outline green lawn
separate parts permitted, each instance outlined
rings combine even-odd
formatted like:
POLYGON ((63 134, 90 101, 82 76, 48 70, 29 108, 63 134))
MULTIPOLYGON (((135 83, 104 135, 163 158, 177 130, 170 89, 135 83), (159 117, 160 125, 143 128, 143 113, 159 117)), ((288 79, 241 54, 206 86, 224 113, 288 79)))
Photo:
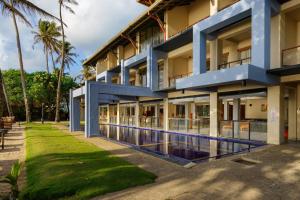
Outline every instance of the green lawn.
POLYGON ((124 189, 130 187, 152 183, 156 177, 152 174, 141 169, 121 159, 111 155, 106 151, 100 149, 93 145, 66 134, 48 124, 29 124, 26 129, 26 159, 27 181, 27 187, 21 192, 21 198, 26 200, 67 199, 88 199, 95 196, 124 189))

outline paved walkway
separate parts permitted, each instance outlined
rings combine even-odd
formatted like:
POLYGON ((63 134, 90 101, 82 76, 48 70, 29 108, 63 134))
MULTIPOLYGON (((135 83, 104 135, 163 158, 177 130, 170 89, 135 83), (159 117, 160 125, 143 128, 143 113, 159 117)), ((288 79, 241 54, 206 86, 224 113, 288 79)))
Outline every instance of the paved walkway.
POLYGON ((287 199, 300 199, 300 144, 293 144, 278 146, 269 146, 247 154, 233 156, 205 163, 201 163, 190 169, 186 169, 182 167, 160 159, 99 138, 84 138, 82 131, 74 134, 79 139, 90 142, 151 172, 157 175, 158 177, 155 183, 148 185, 129 189, 95 198, 92 200, 114 200, 116 199, 129 200, 141 199, 146 200, 166 200, 219 199, 231 199, 254 200, 264 199, 268 200, 287 199), (253 165, 241 164, 233 161, 234 159, 241 158, 253 160, 257 163, 253 165))
MULTIPOLYGON (((5 138, 5 148, 4 150, 0 149, 0 177, 7 175, 10 171, 12 165, 18 160, 20 160, 20 162, 23 162, 25 158, 25 154, 24 139, 24 128, 16 126, 14 126, 13 130, 9 131, 5 138)), ((1 200, 1 196, 6 196, 10 191, 10 186, 7 184, 1 184, 0 182, 0 198, 1 200)), ((20 177, 20 181, 23 185, 25 180, 25 175, 23 171, 20 177)))

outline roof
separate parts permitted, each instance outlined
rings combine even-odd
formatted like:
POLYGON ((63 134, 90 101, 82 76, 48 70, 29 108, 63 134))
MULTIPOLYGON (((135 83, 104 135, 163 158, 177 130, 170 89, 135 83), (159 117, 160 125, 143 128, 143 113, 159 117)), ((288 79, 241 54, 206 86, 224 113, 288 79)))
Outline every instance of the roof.
POLYGON ((85 65, 95 65, 95 64, 100 57, 107 51, 114 47, 124 39, 121 35, 129 35, 133 33, 133 32, 147 21, 152 20, 148 13, 155 14, 159 14, 160 11, 168 9, 172 9, 174 6, 181 5, 186 5, 194 1, 195 0, 156 0, 151 6, 132 22, 124 29, 111 39, 99 49, 82 64, 85 65))

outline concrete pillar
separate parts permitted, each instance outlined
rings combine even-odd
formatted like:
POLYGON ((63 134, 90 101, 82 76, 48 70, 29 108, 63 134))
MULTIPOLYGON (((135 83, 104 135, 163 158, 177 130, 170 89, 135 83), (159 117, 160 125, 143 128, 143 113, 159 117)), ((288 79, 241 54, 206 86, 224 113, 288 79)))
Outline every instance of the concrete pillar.
POLYGON ((136 127, 140 127, 140 119, 139 121, 140 115, 140 105, 138 101, 137 101, 135 105, 135 123, 136 127))
POLYGON ((283 86, 270 86, 272 87, 268 87, 268 123, 267 140, 268 144, 280 144, 284 142, 284 134, 283 136, 284 130, 284 95, 283 86))
POLYGON ((86 88, 85 97, 85 136, 88 137, 95 136, 99 134, 99 109, 97 89, 97 85, 95 85, 91 83, 88 81, 86 81, 85 84, 85 90, 86 88))
POLYGON ((206 62, 206 43, 207 37, 205 33, 200 32, 196 29, 193 29, 193 75, 197 75, 201 73, 206 73, 206 67, 207 69, 206 62))
POLYGON ((210 16, 211 16, 217 13, 218 12, 219 0, 210 0, 210 16))
POLYGON ((164 98, 164 118, 163 116, 164 121, 163 126, 164 124, 164 130, 167 131, 169 130, 169 101, 167 97, 165 100, 164 98))
POLYGON ((70 109, 69 117, 69 121, 70 125, 69 128, 70 132, 79 131, 80 129, 80 98, 73 98, 73 92, 74 91, 70 90, 70 100, 69 111, 70 109))
POLYGON ((160 104, 155 104, 155 126, 158 127, 159 125, 159 116, 160 104))
POLYGON ((120 125, 120 103, 118 103, 117 106, 117 125, 120 125))
POLYGON ((239 124, 240 118, 240 99, 234 99, 233 102, 233 114, 234 128, 233 126, 234 136, 235 138, 239 138, 240 134, 240 128, 239 124))
POLYGON ((122 60, 121 63, 121 84, 125 85, 129 85, 130 74, 129 73, 129 69, 125 67, 124 62, 124 60, 122 60))
POLYGON ((224 120, 229 120, 229 102, 226 100, 224 100, 223 104, 224 102, 224 120))
POLYGON ((282 49, 284 49, 285 39, 285 14, 279 14, 276 16, 272 17, 271 22, 272 26, 271 27, 271 68, 280 68, 282 64, 282 57, 281 52, 282 54, 282 49))
POLYGON ((210 71, 218 70, 218 66, 222 63, 223 51, 223 47, 222 43, 224 43, 220 40, 216 39, 211 41, 210 42, 210 71))
POLYGON ((210 94, 210 136, 214 137, 218 137, 219 129, 219 112, 220 114, 219 105, 219 97, 217 92, 213 92, 211 93, 210 94))
POLYGON ((251 53, 252 57, 251 64, 265 69, 269 69, 270 65, 270 44, 271 14, 271 0, 267 0, 261 1, 262 0, 257 0, 257 1, 253 3, 252 16, 253 16, 251 22, 252 38, 251 53))
POLYGON ((192 104, 191 102, 191 107, 192 119, 195 120, 196 118, 196 105, 194 101, 192 104))
POLYGON ((292 89, 289 89, 288 107, 288 125, 289 139, 294 140, 296 140, 297 136, 297 96, 296 89, 290 88, 292 89))
POLYGON ((108 103, 107 108, 107 122, 109 125, 110 121, 110 105, 108 103))
POLYGON ((190 123, 189 118, 189 103, 185 103, 185 122, 186 130, 188 133, 189 125, 189 121, 190 123))

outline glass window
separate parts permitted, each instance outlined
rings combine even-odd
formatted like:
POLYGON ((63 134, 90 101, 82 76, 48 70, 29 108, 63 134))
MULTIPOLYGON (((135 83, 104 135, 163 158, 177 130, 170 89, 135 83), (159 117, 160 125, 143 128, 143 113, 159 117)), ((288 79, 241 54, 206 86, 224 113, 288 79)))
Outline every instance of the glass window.
POLYGON ((185 118, 185 105, 176 105, 176 117, 183 118, 185 118))
POLYGON ((196 105, 196 117, 198 118, 205 117, 209 117, 209 105, 196 105))

